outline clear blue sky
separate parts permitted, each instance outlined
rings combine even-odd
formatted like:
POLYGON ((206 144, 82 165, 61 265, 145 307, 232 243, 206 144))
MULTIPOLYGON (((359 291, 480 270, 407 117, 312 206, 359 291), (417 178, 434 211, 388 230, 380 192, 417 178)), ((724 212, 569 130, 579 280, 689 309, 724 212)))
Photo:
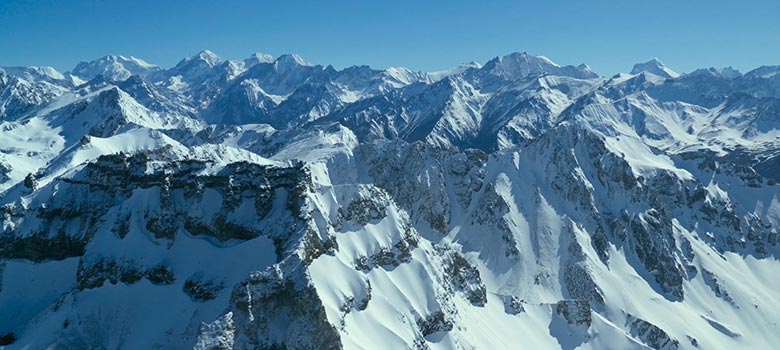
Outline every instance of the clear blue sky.
POLYGON ((419 0, 307 1, 285 0, 262 1, 202 0, 175 1, 171 0, 35 0, 0 0, 0 65, 50 65, 62 71, 70 70, 78 62, 109 54, 133 55, 166 67, 172 66, 180 59, 204 49, 210 49, 224 58, 243 58, 256 51, 277 55, 294 51, 313 63, 332 64, 338 68, 358 64, 367 64, 379 68, 398 65, 421 70, 440 70, 470 61, 484 62, 495 56, 517 51, 546 56, 561 64, 587 63, 602 76, 629 70, 633 63, 657 56, 673 69, 684 72, 701 67, 733 66, 744 71, 763 65, 780 65, 780 0, 699 0, 489 1, 433 1, 419 0))

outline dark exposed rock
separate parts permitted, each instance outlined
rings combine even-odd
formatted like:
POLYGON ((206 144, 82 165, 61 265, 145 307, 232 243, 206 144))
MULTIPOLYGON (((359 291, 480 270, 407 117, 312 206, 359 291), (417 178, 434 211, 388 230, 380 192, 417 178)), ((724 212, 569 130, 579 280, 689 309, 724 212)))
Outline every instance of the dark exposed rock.
POLYGON ((370 282, 371 281, 366 280, 366 295, 360 300, 359 301, 357 305, 358 310, 364 310, 367 308, 372 296, 372 288, 370 282))
POLYGON ((716 275, 712 272, 706 269, 702 269, 702 274, 705 284, 707 284, 713 292, 717 296, 726 301, 733 304, 734 301, 726 288, 721 284, 716 275))
POLYGON ((502 295, 501 298, 504 304, 504 309, 505 313, 515 315, 525 312, 525 301, 515 296, 510 296, 502 295))
POLYGON ((696 347, 697 349, 699 346, 698 341, 697 339, 690 336, 687 336, 692 346, 696 347))
POLYGON ((192 276, 186 280, 182 290, 194 300, 199 301, 206 301, 215 299, 220 291, 225 288, 224 283, 210 280, 203 280, 198 276, 192 276))
POLYGON ((25 177, 23 181, 23 185, 27 188, 32 190, 36 190, 38 186, 38 182, 35 175, 30 173, 25 177))
POLYGON ((631 243, 639 259, 656 281, 665 295, 675 300, 681 300, 683 296, 683 274, 682 267, 678 261, 675 254, 677 250, 675 240, 672 233, 671 220, 655 209, 652 209, 633 217, 629 223, 628 230, 631 243))
POLYGON ((307 265, 311 264, 314 260, 324 254, 333 255, 338 248, 337 242, 335 236, 330 236, 325 239, 321 239, 316 231, 312 230, 308 230, 302 239, 303 253, 303 263, 307 265))
POLYGON ((91 289, 101 287, 106 280, 112 284, 120 282, 127 284, 133 284, 144 278, 144 273, 141 268, 131 261, 116 261, 103 258, 99 258, 94 260, 89 260, 81 259, 78 266, 76 279, 78 288, 82 290, 87 289, 91 289))
POLYGON ((14 343, 16 341, 16 337, 14 333, 12 332, 5 332, 7 333, 0 334, 0 346, 10 345, 14 343))
MULTIPOLYGON (((590 273, 590 268, 586 263, 585 254, 581 245, 577 240, 572 227, 567 230, 570 237, 570 242, 567 248, 568 254, 568 258, 564 267, 563 275, 564 281, 564 285, 569 294, 568 297, 576 299, 584 299, 588 300, 595 305, 604 305, 605 302, 602 290, 593 279, 590 273)), ((575 225, 573 222, 569 225, 575 225)))
POLYGON ((339 214, 346 220, 353 221, 361 225, 365 225, 373 220, 378 220, 384 218, 386 214, 385 211, 385 207, 380 203, 378 203, 376 198, 368 197, 362 197, 361 197, 351 201, 345 211, 343 208, 339 208, 339 214))
POLYGON ((10 179, 9 173, 10 174, 12 170, 12 168, 10 164, 0 163, 0 183, 4 183, 10 179))
POLYGON ((431 228, 440 233, 446 232, 450 217, 450 208, 449 199, 443 185, 445 181, 445 166, 441 163, 448 153, 430 145, 420 142, 405 144, 377 142, 373 143, 361 144, 358 150, 360 155, 369 165, 368 173, 374 180, 374 185, 386 191, 393 199, 396 204, 410 213, 412 223, 424 222, 431 228))
POLYGON ((430 350, 430 347, 425 339, 421 334, 420 336, 416 337, 412 344, 411 345, 411 349, 414 350, 430 350))
POLYGON ((234 336, 236 326, 231 313, 230 312, 211 323, 207 324, 201 324, 198 330, 198 337, 194 349, 197 350, 232 350, 235 341, 234 336))
POLYGON ((629 314, 626 319, 628 329, 631 335, 637 338, 650 347, 657 350, 675 350, 679 348, 679 343, 676 339, 672 338, 664 331, 658 327, 642 319, 629 314))
POLYGON ((147 219, 146 225, 146 229, 153 234, 156 239, 173 239, 174 236, 177 230, 176 220, 170 215, 164 215, 160 217, 151 217, 147 219))
POLYGON ((324 309, 313 286, 309 284, 305 277, 298 274, 300 270, 294 270, 292 275, 284 275, 281 269, 294 266, 285 264, 283 268, 277 265, 262 272, 255 273, 234 288, 231 298, 235 322, 238 326, 236 331, 242 335, 240 348, 285 349, 341 349, 341 342, 337 331, 327 320, 324 309), (277 322, 281 317, 289 321, 280 327, 277 322))
POLYGON ((261 231, 246 227, 241 225, 227 220, 225 216, 220 214, 215 217, 211 225, 203 224, 192 219, 185 222, 185 228, 194 235, 209 235, 221 242, 226 242, 233 239, 240 240, 249 240, 263 235, 263 232, 261 231))
POLYGON ((164 285, 173 283, 175 280, 175 276, 173 272, 167 266, 163 265, 158 265, 145 270, 145 276, 151 283, 156 284, 164 285))
POLYGON ((46 237, 42 234, 36 234, 22 238, 6 235, 0 236, 0 259, 24 259, 36 262, 51 260, 61 260, 70 257, 75 257, 83 255, 88 239, 87 237, 74 237, 61 232, 52 237, 46 237))
POLYGON ((407 228, 400 240, 394 244, 392 248, 381 248, 374 254, 370 256, 364 256, 358 257, 355 261, 355 267, 360 270, 366 272, 376 267, 393 268, 398 266, 411 260, 411 251, 417 247, 419 238, 412 228, 407 228))
POLYGON ((588 327, 591 325, 591 310, 589 300, 575 299, 559 300, 555 305, 555 313, 558 315, 563 317, 569 324, 576 325, 584 325, 588 327))
POLYGON ((443 311, 438 310, 422 318, 417 319, 416 323, 421 334, 425 337, 438 332, 446 332, 451 331, 453 327, 453 323, 448 318, 443 311))
POLYGON ((288 215, 289 220, 297 220, 301 197, 307 188, 309 174, 299 162, 288 169, 244 163, 228 164, 214 175, 197 175, 209 165, 205 161, 190 160, 155 163, 154 157, 161 157, 153 152, 133 155, 119 154, 103 156, 72 176, 60 178, 50 185, 62 188, 44 202, 28 209, 15 203, 4 206, 5 219, 16 223, 5 227, 23 227, 18 224, 25 220, 26 215, 33 215, 42 220, 39 231, 31 233, 6 232, 0 236, 0 258, 26 259, 33 261, 59 260, 84 254, 84 248, 94 235, 97 224, 105 220, 112 220, 114 232, 122 239, 129 231, 132 217, 129 212, 110 218, 106 216, 111 209, 129 198, 135 189, 159 188, 159 210, 149 210, 141 222, 154 238, 172 240, 182 227, 195 235, 209 235, 221 242, 233 239, 246 240, 267 234, 256 227, 249 227, 229 221, 226 214, 235 209, 245 198, 255 197, 256 210, 265 217, 270 209, 268 201, 280 189, 287 193, 289 208, 295 208, 293 216, 288 215), (215 190, 225 198, 220 213, 209 222, 187 215, 187 209, 173 201, 173 194, 178 191, 191 198, 191 202, 198 202, 206 187, 215 190), (74 227, 80 227, 80 231, 74 232, 74 227), (52 235, 44 232, 59 232, 52 235))
POLYGON ((449 283, 452 288, 462 293, 472 305, 479 306, 484 306, 487 302, 486 288, 480 277, 479 270, 471 264, 462 256, 454 250, 439 247, 437 251, 441 254, 443 263, 445 280, 449 283))
POLYGON ((570 297, 578 299, 586 299, 595 304, 593 305, 604 305, 605 303, 603 293, 590 275, 586 266, 581 262, 577 263, 569 263, 564 271, 564 283, 570 297))
POLYGON ((341 321, 340 326, 339 324, 341 330, 344 330, 345 325, 345 321, 344 319, 347 314, 352 311, 355 305, 355 301, 354 297, 350 296, 349 295, 339 309, 339 310, 341 314, 341 321))
POLYGON ((129 233, 130 229, 130 223, 131 215, 127 213, 127 215, 119 217, 116 221, 112 230, 118 237, 122 239, 129 233))
POLYGON ((591 237, 591 242, 600 259, 604 264, 608 264, 609 258, 609 239, 604 228, 604 224, 599 224, 596 228, 594 232, 591 237))
POLYGON ((80 259, 76 276, 77 288, 81 290, 97 288, 102 286, 107 281, 112 284, 121 282, 129 285, 137 282, 144 278, 148 279, 152 284, 165 285, 175 282, 175 276, 171 269, 164 265, 157 265, 146 269, 136 262, 125 260, 114 260, 100 257, 95 259, 85 258, 80 259))

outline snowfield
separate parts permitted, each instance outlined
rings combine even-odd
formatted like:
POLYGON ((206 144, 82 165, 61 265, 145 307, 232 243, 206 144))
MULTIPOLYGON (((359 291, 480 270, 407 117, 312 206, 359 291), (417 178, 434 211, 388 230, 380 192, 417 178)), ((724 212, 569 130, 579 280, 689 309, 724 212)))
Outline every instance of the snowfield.
POLYGON ((106 56, 62 74, 50 67, 3 67, 0 75, 0 349, 657 349, 775 349, 780 339, 780 68, 764 66, 744 74, 730 68, 709 68, 679 74, 656 59, 636 64, 631 72, 602 78, 586 65, 562 66, 545 57, 516 53, 431 74, 398 67, 378 70, 363 65, 341 69, 313 64, 292 53, 276 57, 259 53, 242 60, 225 60, 205 50, 167 69, 134 57, 106 56))

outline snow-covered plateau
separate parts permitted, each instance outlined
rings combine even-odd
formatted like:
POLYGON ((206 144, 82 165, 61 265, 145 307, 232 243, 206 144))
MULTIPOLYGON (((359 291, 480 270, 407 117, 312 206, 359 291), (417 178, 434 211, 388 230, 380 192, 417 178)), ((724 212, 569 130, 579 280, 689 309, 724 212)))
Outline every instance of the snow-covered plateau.
POLYGON ((655 59, 635 65, 631 73, 602 77, 585 65, 562 66, 546 58, 519 52, 430 74, 397 67, 381 70, 359 65, 343 69, 309 63, 297 55, 256 54, 244 60, 225 60, 205 50, 167 69, 131 56, 106 56, 61 73, 50 67, 2 67, 0 75, 0 349, 491 349, 777 349, 780 335, 780 66, 764 66, 744 74, 732 68, 709 68, 679 74, 655 59))

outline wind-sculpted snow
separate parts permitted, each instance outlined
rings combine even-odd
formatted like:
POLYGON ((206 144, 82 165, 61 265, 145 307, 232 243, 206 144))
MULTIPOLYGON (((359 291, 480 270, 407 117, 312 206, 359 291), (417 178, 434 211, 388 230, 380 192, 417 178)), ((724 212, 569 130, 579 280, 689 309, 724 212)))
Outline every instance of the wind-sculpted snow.
POLYGON ((561 66, 544 57, 516 53, 431 74, 398 67, 381 70, 358 66, 341 69, 309 63, 299 56, 255 54, 244 60, 224 60, 206 49, 167 70, 133 57, 107 56, 62 74, 49 67, 5 67, 0 73, 0 345, 32 349, 773 349, 780 339, 779 255, 780 231, 780 78, 777 67, 765 66, 744 74, 729 68, 708 68, 680 75, 656 59, 635 65, 631 73, 601 78, 585 65, 561 66))

